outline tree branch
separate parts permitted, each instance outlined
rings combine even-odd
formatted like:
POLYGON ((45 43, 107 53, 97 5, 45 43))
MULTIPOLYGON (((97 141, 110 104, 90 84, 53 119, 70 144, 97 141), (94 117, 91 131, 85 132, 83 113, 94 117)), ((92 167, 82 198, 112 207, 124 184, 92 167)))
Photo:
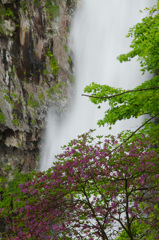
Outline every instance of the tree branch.
POLYGON ((127 138, 119 145, 111 151, 109 152, 111 153, 115 151, 116 150, 126 142, 137 132, 145 125, 153 119, 158 115, 159 115, 159 113, 157 113, 154 115, 139 127, 127 138))
POLYGON ((102 96, 100 97, 92 95, 82 94, 82 96, 94 98, 105 99, 107 99, 115 97, 128 93, 133 92, 137 92, 150 90, 155 89, 159 89, 159 86, 154 87, 148 88, 136 90, 129 90, 121 93, 108 96, 102 96))
POLYGON ((84 187, 82 185, 83 190, 83 194, 85 195, 87 202, 88 205, 91 211, 93 216, 97 223, 99 227, 100 232, 100 236, 101 236, 103 240, 108 240, 107 234, 105 232, 103 228, 103 225, 102 225, 97 217, 92 205, 91 204, 88 196, 87 195, 87 194, 84 187))
POLYGON ((129 207, 129 200, 128 185, 128 181, 126 178, 125 182, 125 186, 126 198, 126 216, 127 226, 128 234, 131 240, 133 240, 133 238, 131 228, 131 224, 129 216, 129 209, 128 211, 129 207))

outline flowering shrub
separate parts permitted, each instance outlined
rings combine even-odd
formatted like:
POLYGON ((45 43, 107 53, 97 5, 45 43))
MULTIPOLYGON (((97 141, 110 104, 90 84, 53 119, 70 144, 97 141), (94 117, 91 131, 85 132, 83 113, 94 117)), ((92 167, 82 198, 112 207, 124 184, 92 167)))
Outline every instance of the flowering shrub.
POLYGON ((89 132, 78 137, 78 139, 71 141, 64 149, 63 153, 57 156, 57 161, 52 168, 45 172, 41 172, 36 175, 33 180, 19 185, 22 193, 25 200, 25 204, 14 211, 14 217, 10 225, 10 229, 12 233, 7 239, 87 239, 107 239, 111 240, 120 235, 123 229, 128 239, 138 239, 141 234, 147 239, 153 233, 154 239, 158 239, 157 229, 159 228, 158 220, 159 182, 158 159, 158 149, 152 149, 148 141, 144 135, 132 142, 126 142, 114 151, 113 150, 120 142, 120 138, 116 138, 112 136, 101 138, 101 136, 93 138, 89 132), (142 230, 138 233, 134 230, 135 226, 140 224, 142 230))

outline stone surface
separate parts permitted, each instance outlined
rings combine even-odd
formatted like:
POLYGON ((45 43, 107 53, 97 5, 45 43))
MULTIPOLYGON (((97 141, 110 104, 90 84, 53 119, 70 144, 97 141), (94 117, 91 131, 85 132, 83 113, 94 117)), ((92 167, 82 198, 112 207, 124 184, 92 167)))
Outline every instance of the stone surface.
POLYGON ((4 20, 2 24, 1 25, 3 29, 4 35, 8 37, 11 36, 12 37, 14 32, 16 28, 16 26, 15 22, 14 22, 10 19, 8 20, 4 20))
POLYGON ((2 170, 9 164, 13 170, 17 168, 23 172, 27 172, 33 169, 37 169, 39 162, 39 154, 41 146, 41 135, 45 127, 45 118, 49 106, 54 106, 57 113, 66 108, 71 100, 71 93, 72 89, 70 81, 72 73, 72 65, 69 59, 67 48, 68 40, 68 32, 75 4, 75 0, 69 0, 65 1, 61 0, 51 1, 46 0, 32 1, 28 0, 24 1, 1 0, 0 3, 0 165, 2 170))

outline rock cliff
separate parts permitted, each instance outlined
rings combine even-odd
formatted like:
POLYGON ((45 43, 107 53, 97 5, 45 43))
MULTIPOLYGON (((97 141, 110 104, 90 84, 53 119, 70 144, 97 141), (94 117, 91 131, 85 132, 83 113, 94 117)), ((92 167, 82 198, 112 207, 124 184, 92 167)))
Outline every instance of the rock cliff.
POLYGON ((71 20, 75 4, 75 0, 0 0, 0 160, 1 174, 5 172, 6 166, 10 166, 11 169, 20 169, 23 173, 38 168, 39 161, 40 141, 42 132, 45 126, 45 118, 49 106, 54 106, 54 111, 59 112, 66 108, 69 103, 71 94, 72 70, 72 61, 68 51, 68 38, 71 20))

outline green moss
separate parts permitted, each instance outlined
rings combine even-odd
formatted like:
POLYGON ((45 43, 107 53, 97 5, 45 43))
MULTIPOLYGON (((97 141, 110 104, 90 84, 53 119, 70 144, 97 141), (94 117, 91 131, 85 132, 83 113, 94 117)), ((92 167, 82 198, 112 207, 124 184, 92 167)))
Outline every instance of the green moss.
POLYGON ((0 122, 4 124, 5 122, 5 117, 0 108, 0 122))
POLYGON ((65 50, 67 54, 68 52, 68 48, 65 44, 64 47, 65 50))
POLYGON ((56 0, 46 0, 45 4, 45 8, 47 15, 47 20, 49 20, 53 19, 57 17, 59 13, 59 7, 56 0))
POLYGON ((27 9, 27 5, 26 1, 20 1, 20 5, 23 12, 25 12, 27 9))
POLYGON ((30 92, 29 97, 27 103, 28 101, 28 106, 30 106, 32 108, 38 108, 39 107, 39 103, 34 99, 34 96, 32 92, 30 92))
POLYGON ((4 34, 3 27, 1 25, 2 24, 4 19, 10 19, 15 20, 16 19, 13 12, 10 8, 6 8, 3 6, 1 6, 0 10, 0 33, 3 34, 4 34))
POLYGON ((31 125, 36 125, 36 124, 35 120, 31 119, 31 125))
POLYGON ((56 78, 57 74, 58 75, 59 68, 57 60, 56 60, 50 50, 49 50, 46 55, 49 57, 50 61, 50 67, 52 68, 52 72, 56 78))
POLYGON ((19 96, 17 94, 13 93, 12 92, 12 96, 13 98, 17 98, 19 96))
MULTIPOLYGON (((9 93, 9 91, 8 90, 4 90, 3 92, 4 94, 3 98, 12 106, 13 109, 14 107, 14 100, 17 99, 18 95, 14 93, 9 93)), ((20 96, 19 98, 21 98, 20 96)))
POLYGON ((39 162, 40 159, 40 157, 39 153, 36 157, 36 158, 39 162))
POLYGON ((58 83, 55 85, 47 91, 47 96, 50 98, 52 95, 57 94, 58 94, 58 95, 62 93, 61 87, 61 83, 58 83))
POLYGON ((67 32, 70 33, 70 28, 71 27, 67 26, 67 32))
POLYGON ((38 96, 40 103, 43 103, 44 99, 44 96, 41 92, 38 96))
MULTIPOLYGON (((46 69, 44 69, 43 72, 44 75, 47 75, 48 74, 48 70, 46 69)), ((44 82, 44 81, 43 80, 43 82, 44 82)))
POLYGON ((39 0, 34 0, 34 4, 38 6, 39 6, 39 0))
POLYGON ((67 62, 70 64, 72 64, 72 61, 69 55, 68 58, 67 62))
POLYGON ((22 145, 21 143, 18 143, 18 144, 19 149, 22 145))
POLYGON ((8 95, 4 95, 4 99, 9 103, 12 104, 12 102, 9 96, 8 95))
POLYGON ((9 8, 7 8, 5 12, 5 16, 13 19, 14 21, 15 17, 13 11, 9 8))
POLYGON ((73 75, 70 76, 70 81, 71 83, 75 83, 75 76, 73 75))
POLYGON ((64 90, 67 86, 67 83, 65 82, 59 82, 47 91, 47 95, 49 98, 53 98, 51 99, 56 101, 56 97, 54 96, 58 95, 59 98, 60 94, 62 99, 63 88, 64 90))
POLYGON ((14 20, 15 20, 15 17, 13 11, 9 8, 4 8, 3 5, 0 9, 0 17, 2 20, 2 17, 7 19, 10 18, 14 20))
POLYGON ((11 121, 14 125, 19 126, 20 126, 18 120, 17 115, 15 114, 13 114, 13 120, 11 121))

